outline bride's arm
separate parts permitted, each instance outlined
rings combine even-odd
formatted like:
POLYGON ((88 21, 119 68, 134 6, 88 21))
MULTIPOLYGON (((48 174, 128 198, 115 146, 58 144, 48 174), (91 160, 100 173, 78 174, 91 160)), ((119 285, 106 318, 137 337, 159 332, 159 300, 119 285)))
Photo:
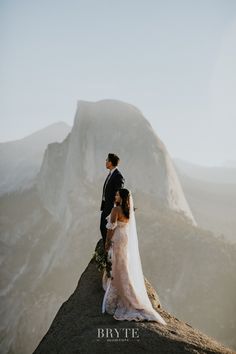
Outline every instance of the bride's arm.
POLYGON ((106 227, 107 227, 107 233, 105 247, 105 249, 107 252, 111 244, 111 240, 113 236, 115 228, 116 228, 117 224, 118 212, 117 207, 113 207, 110 218, 110 223, 108 223, 106 227))

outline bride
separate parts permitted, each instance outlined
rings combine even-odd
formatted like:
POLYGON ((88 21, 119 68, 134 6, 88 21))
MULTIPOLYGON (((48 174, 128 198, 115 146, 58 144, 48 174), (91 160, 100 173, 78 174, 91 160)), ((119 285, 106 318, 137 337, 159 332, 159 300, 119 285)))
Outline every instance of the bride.
POLYGON ((105 292, 102 304, 102 313, 106 312, 113 315, 116 320, 141 321, 155 321, 167 326, 167 324, 157 311, 153 308, 148 296, 146 289, 139 252, 138 242, 132 195, 127 189, 122 188, 117 191, 115 198, 115 205, 107 218, 107 237, 105 247, 105 251, 107 251, 107 259, 111 262, 112 266, 110 273, 105 269, 102 280, 102 285, 105 292))

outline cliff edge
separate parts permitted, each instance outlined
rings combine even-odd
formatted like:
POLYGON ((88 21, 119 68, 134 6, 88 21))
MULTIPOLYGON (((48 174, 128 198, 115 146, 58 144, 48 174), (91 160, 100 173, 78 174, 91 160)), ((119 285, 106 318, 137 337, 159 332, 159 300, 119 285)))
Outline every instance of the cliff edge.
MULTIPOLYGON (((101 314, 101 308, 104 291, 102 287, 102 273, 98 269, 98 264, 97 259, 94 255, 80 278, 78 284, 73 294, 62 305, 52 323, 49 329, 38 345, 33 354, 73 354, 102 353, 106 354, 127 353, 159 353, 163 354, 168 353, 176 353, 180 354, 189 353, 224 353, 233 354, 235 352, 219 343, 213 338, 206 335, 197 329, 195 329, 187 323, 178 319, 162 308, 157 294, 150 283, 145 279, 148 294, 153 306, 167 322, 167 327, 155 322, 116 321, 111 315, 105 313, 101 314)), ((95 252, 100 254, 102 245, 102 239, 100 239, 96 245, 95 252)))

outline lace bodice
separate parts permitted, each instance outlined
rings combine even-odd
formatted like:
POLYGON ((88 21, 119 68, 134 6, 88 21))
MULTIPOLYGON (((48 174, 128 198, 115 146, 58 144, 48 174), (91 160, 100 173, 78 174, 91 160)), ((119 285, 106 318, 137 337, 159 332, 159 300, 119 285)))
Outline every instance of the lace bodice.
POLYGON ((117 227, 126 227, 128 223, 129 222, 126 222, 118 220, 116 222, 112 223, 111 220, 111 214, 110 214, 106 217, 107 221, 106 227, 107 229, 111 229, 113 230, 117 227))

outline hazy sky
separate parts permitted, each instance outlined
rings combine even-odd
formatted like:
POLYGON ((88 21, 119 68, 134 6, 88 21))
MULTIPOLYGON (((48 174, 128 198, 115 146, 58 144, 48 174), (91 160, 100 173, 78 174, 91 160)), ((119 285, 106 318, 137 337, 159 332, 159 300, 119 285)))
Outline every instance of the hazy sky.
POLYGON ((81 99, 95 101, 107 98, 119 99, 134 104, 142 111, 166 146, 171 156, 206 165, 219 165, 228 160, 236 160, 236 101, 235 97, 236 75, 236 0, 115 0, 39 0, 0 0, 0 67, 1 73, 0 104, 1 129, 0 142, 21 138, 54 122, 61 120, 73 124, 77 101, 81 99))

